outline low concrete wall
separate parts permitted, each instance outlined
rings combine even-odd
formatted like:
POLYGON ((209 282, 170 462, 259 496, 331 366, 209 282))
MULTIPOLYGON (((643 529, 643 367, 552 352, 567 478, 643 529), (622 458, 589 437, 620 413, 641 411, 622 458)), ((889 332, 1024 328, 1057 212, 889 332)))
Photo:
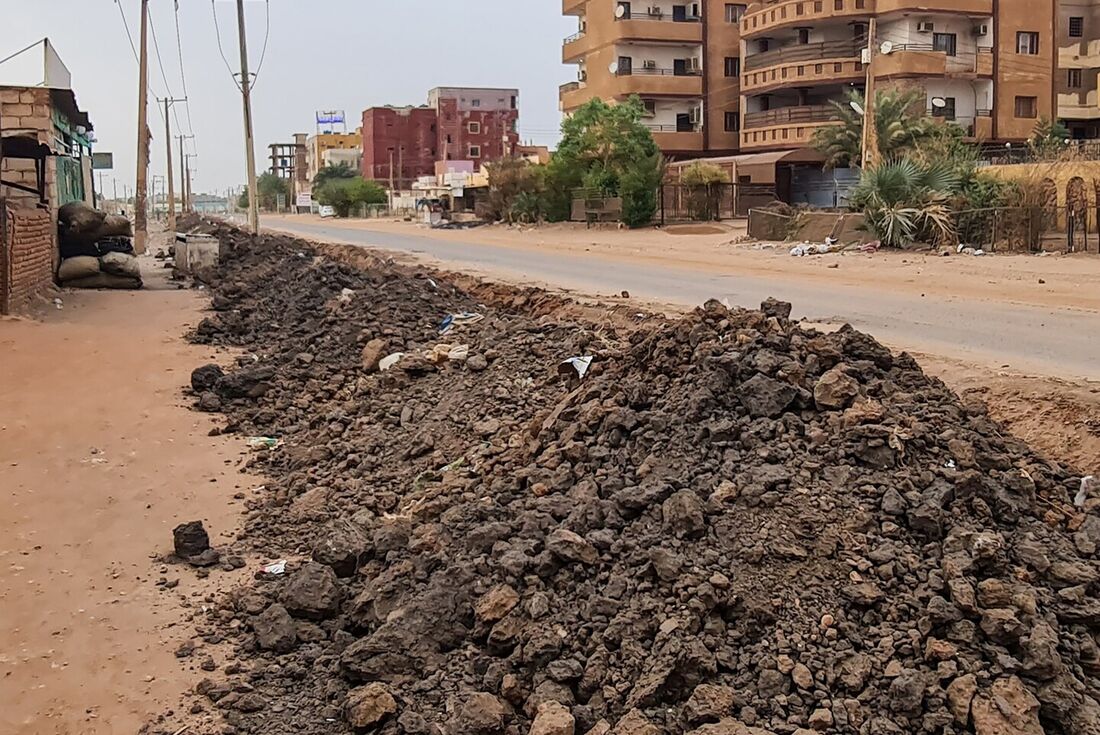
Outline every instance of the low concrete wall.
POLYGON ((837 237, 841 243, 866 242, 873 239, 868 232, 863 230, 864 216, 858 213, 840 213, 805 211, 797 212, 791 215, 759 209, 754 209, 749 212, 748 235, 758 240, 779 241, 805 241, 819 243, 824 241, 826 237, 837 237))

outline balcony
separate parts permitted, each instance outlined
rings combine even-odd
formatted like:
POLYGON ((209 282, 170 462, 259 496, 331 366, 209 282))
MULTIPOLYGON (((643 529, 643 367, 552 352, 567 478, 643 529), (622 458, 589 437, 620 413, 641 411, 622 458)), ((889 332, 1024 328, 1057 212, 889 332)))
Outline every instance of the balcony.
POLYGON ((567 37, 563 40, 562 59, 562 64, 567 64, 576 63, 584 59, 586 55, 590 52, 592 44, 590 38, 583 30, 579 32, 567 37))
MULTIPOLYGON (((807 26, 826 19, 835 20, 850 18, 869 18, 874 11, 875 0, 787 0, 764 5, 748 13, 743 17, 741 25, 741 35, 744 40, 762 36, 767 36, 784 27, 807 26)), ((950 0, 940 0, 946 3, 950 0)), ((983 0, 988 3, 992 0, 983 0)))
POLYGON ((674 20, 670 15, 654 15, 643 12, 633 12, 629 15, 615 21, 615 37, 620 40, 656 41, 670 43, 701 44, 703 40, 702 23, 697 20, 674 20))
POLYGON ((875 61, 875 75, 882 78, 925 76, 936 76, 948 78, 976 78, 980 76, 991 76, 993 61, 992 49, 980 48, 976 54, 963 54, 951 56, 942 51, 934 50, 932 44, 900 44, 894 46, 892 53, 877 55, 875 61))
POLYGON ((993 16, 993 0, 874 0, 873 4, 877 15, 881 16, 892 13, 919 13, 923 15, 932 15, 938 12, 946 12, 972 16, 993 16))
POLYGON ((679 72, 673 69, 661 68, 643 68, 625 72, 620 71, 613 82, 618 96, 629 96, 633 94, 644 96, 684 96, 697 98, 703 95, 703 80, 701 71, 679 72))
POLYGON ((796 148, 810 145, 814 135, 818 129, 835 123, 838 118, 838 112, 831 106, 825 105, 789 107, 745 114, 741 136, 741 148, 746 151, 768 149, 796 148))
POLYGON ((743 75, 741 87, 743 94, 758 94, 773 89, 793 86, 804 87, 808 86, 858 82, 865 78, 865 71, 860 59, 856 58, 844 60, 827 60, 814 63, 803 63, 782 65, 743 75))
POLYGON ((559 109, 562 111, 568 111, 576 109, 588 101, 593 96, 588 92, 586 83, 576 81, 559 86, 559 109))
POLYGON ((703 135, 700 127, 696 125, 688 127, 673 125, 646 124, 653 136, 655 142, 662 152, 690 152, 703 150, 703 135))
POLYGON ((567 16, 572 15, 584 15, 585 7, 587 4, 588 0, 562 0, 562 14, 567 16))
POLYGON ((744 71, 752 71, 770 67, 800 62, 852 58, 860 58, 863 50, 867 47, 867 39, 863 37, 845 41, 835 41, 805 44, 798 44, 774 49, 760 53, 748 55, 744 58, 744 71))
POLYGON ((934 109, 930 109, 925 113, 939 123, 951 123, 960 127, 965 131, 965 139, 970 141, 981 142, 990 140, 992 136, 992 111, 987 109, 978 109, 973 117, 956 116, 944 117, 934 109))

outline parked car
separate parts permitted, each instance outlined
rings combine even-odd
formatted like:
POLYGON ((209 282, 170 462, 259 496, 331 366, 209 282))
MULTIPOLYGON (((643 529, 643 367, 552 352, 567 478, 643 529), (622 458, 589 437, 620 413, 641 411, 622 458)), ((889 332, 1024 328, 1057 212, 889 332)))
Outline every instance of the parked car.
POLYGON ((331 206, 319 206, 319 213, 320 217, 325 218, 336 217, 336 210, 331 206))

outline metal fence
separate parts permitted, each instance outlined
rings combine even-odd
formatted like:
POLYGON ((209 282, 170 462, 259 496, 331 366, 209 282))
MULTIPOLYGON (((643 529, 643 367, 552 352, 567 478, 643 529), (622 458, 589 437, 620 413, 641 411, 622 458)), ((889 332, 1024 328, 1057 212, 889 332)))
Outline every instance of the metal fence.
POLYGON ((1028 207, 976 209, 956 213, 955 220, 958 240, 961 245, 992 252, 1031 252, 1054 251, 1100 253, 1100 207, 1062 206, 1036 206, 1028 207))
POLYGON ((988 144, 981 147, 980 156, 980 163, 986 165, 1006 165, 1026 163, 1053 163, 1061 161, 1100 161, 1100 140, 1070 140, 1063 146, 1053 146, 1047 149, 1037 150, 1027 146, 1001 146, 988 144))
POLYGON ((773 185, 717 183, 706 185, 664 184, 659 189, 659 220, 662 225, 669 223, 711 221, 747 217, 750 209, 766 205, 776 200, 776 189, 773 185))

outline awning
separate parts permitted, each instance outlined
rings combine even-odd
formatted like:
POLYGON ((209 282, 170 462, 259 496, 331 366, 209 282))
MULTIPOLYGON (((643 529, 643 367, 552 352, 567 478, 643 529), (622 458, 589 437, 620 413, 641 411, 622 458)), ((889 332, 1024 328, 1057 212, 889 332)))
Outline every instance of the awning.
POLYGON ((677 161, 670 165, 679 168, 683 168, 698 162, 720 165, 731 164, 738 166, 775 164, 780 163, 803 164, 824 164, 826 158, 813 148, 799 148, 801 149, 761 152, 719 157, 705 158, 677 161))

